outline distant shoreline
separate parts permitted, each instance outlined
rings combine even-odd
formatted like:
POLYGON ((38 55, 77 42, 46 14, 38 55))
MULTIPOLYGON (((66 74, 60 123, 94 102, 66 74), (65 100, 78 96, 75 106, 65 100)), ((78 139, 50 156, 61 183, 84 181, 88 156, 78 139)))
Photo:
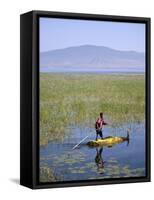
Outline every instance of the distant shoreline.
POLYGON ((66 72, 62 71, 49 71, 51 72, 47 71, 40 71, 40 73, 45 74, 92 74, 90 75, 94 74, 96 75, 97 73, 97 75, 101 74, 104 75, 102 74, 109 75, 143 75, 146 73, 144 72, 137 72, 136 70, 136 72, 120 71, 119 72, 115 71, 109 72, 111 71, 106 72, 108 71, 103 72, 102 70, 101 72, 95 71, 97 72, 93 71, 64 71, 66 72))

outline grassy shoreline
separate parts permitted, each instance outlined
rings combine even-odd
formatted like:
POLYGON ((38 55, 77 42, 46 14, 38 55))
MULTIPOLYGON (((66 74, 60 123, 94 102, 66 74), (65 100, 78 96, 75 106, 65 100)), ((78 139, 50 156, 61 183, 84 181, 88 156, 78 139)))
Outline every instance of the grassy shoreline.
POLYGON ((145 116, 145 79, 144 75, 140 74, 127 74, 129 75, 122 74, 116 75, 108 74, 84 74, 70 73, 66 74, 62 73, 41 73, 40 76, 40 145, 46 145, 50 141, 57 139, 62 139, 68 134, 65 128, 69 126, 84 125, 88 127, 93 127, 96 119, 101 111, 103 111, 113 126, 117 126, 123 123, 130 122, 136 122, 144 120, 145 116))

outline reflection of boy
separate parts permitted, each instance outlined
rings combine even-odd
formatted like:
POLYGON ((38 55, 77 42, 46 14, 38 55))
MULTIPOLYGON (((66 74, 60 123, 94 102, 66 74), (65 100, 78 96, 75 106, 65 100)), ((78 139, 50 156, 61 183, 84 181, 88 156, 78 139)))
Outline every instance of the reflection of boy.
POLYGON ((98 170, 102 168, 104 168, 104 163, 106 162, 103 161, 102 154, 103 148, 99 148, 101 149, 99 151, 97 147, 96 150, 97 154, 96 152, 95 162, 98 168, 98 170))
POLYGON ((96 141, 98 138, 98 134, 101 138, 102 140, 103 138, 103 132, 102 134, 103 125, 107 125, 108 124, 104 121, 103 114, 101 111, 100 116, 96 121, 95 125, 96 133, 96 141))

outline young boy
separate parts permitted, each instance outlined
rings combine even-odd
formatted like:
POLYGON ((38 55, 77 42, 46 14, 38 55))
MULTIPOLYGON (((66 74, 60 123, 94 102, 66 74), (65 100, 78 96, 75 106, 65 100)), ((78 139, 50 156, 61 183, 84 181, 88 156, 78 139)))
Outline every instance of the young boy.
POLYGON ((96 134, 96 142, 98 138, 98 134, 101 138, 102 140, 103 138, 103 132, 102 134, 103 125, 107 125, 108 124, 104 121, 103 114, 101 111, 100 116, 97 120, 95 124, 96 134))

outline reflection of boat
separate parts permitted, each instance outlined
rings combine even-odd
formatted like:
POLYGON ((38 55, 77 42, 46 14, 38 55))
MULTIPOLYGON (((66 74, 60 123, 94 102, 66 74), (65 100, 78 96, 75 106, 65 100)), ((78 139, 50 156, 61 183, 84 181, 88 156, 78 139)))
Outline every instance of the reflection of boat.
POLYGON ((112 146, 116 144, 121 143, 125 141, 128 141, 129 143, 129 132, 127 132, 127 137, 119 137, 109 136, 102 139, 96 140, 98 141, 94 140, 90 141, 86 144, 91 147, 106 146, 112 146))

